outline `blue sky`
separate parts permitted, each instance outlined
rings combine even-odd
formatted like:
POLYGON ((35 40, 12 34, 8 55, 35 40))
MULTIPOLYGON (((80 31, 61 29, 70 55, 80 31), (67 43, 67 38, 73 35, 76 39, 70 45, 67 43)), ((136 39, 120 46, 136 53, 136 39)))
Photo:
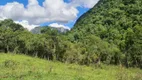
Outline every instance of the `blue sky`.
MULTIPOLYGON (((57 24, 52 26, 58 26, 58 25, 66 27, 68 27, 72 28, 76 21, 80 16, 86 12, 95 5, 98 1, 99 0, 0 0, 0 19, 6 18, 10 18, 17 22, 21 24, 24 24, 22 23, 17 21, 20 21, 25 20, 26 24, 29 25, 28 27, 36 25, 40 25, 42 26, 49 25, 54 23, 58 23, 57 24), (9 3, 11 4, 6 4, 9 3), (21 14, 22 13, 24 14, 21 14), (42 18, 44 19, 41 19, 42 18)), ((22 25, 24 26, 26 25, 22 25)))

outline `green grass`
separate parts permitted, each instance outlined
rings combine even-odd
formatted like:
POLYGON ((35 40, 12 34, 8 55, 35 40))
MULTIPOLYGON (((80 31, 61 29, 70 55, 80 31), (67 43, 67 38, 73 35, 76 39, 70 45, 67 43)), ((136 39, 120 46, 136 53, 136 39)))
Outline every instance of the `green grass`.
POLYGON ((92 66, 90 67, 77 65, 75 64, 66 64, 58 62, 54 62, 41 59, 37 58, 33 58, 28 56, 23 55, 11 54, 6 54, 0 53, 0 80, 142 80, 142 70, 135 68, 134 70, 133 68, 127 69, 122 67, 116 66, 108 66, 102 65, 102 68, 96 68, 92 66))

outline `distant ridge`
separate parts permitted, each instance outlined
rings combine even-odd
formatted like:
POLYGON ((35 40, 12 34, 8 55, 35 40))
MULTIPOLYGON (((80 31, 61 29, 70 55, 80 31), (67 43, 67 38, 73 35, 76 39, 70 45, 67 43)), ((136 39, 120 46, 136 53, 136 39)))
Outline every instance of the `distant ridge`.
MULTIPOLYGON (((50 28, 58 30, 60 33, 65 33, 69 31, 69 29, 62 27, 50 27, 50 28)), ((41 29, 46 27, 36 27, 30 31, 35 34, 40 34, 41 33, 41 29)), ((47 25, 47 27, 48 27, 48 26, 47 25)))

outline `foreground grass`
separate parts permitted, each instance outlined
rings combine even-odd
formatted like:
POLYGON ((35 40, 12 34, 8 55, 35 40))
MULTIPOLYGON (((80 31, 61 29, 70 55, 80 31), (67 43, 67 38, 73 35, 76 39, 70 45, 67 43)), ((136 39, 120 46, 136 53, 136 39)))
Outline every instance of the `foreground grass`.
POLYGON ((37 58, 33 58, 28 56, 23 55, 11 54, 4 54, 0 53, 0 80, 142 80, 142 70, 138 69, 127 69, 117 66, 102 66, 101 70, 100 68, 81 66, 73 64, 65 64, 58 62, 53 62, 37 58))

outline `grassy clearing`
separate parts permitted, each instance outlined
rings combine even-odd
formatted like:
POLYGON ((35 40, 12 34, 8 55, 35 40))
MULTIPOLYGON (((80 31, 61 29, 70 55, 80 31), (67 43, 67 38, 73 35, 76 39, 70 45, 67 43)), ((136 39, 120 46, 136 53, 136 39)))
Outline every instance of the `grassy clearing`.
POLYGON ((73 64, 65 64, 58 62, 53 62, 37 58, 33 58, 28 56, 23 55, 11 54, 4 54, 0 53, 0 80, 142 80, 142 70, 138 69, 132 69, 134 68, 128 69, 127 69, 117 66, 102 66, 102 69, 93 67, 82 66, 73 64))

